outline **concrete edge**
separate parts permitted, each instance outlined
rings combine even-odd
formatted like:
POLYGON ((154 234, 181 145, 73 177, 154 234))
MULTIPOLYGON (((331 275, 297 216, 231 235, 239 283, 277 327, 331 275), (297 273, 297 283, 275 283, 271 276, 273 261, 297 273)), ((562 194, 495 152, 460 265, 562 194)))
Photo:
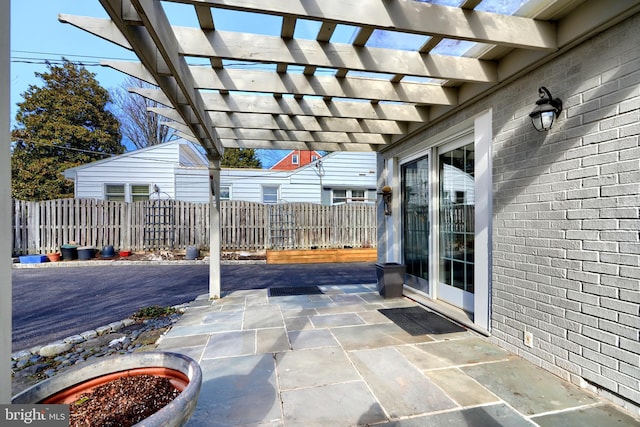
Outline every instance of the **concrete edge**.
MULTIPOLYGON (((99 260, 78 261, 78 260, 71 261, 49 262, 29 264, 22 264, 16 261, 12 265, 13 269, 48 268, 84 267, 101 266, 117 266, 140 265, 209 265, 209 259, 205 260, 169 260, 155 261, 151 260, 147 261, 99 260)), ((266 264, 266 260, 221 260, 221 265, 257 264, 266 264)))

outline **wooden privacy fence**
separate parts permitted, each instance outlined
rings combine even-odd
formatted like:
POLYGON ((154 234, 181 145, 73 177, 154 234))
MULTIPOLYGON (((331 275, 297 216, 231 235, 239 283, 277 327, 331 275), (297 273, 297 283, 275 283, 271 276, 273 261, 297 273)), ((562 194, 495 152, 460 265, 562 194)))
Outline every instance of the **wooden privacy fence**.
MULTIPOLYGON (((107 245, 135 251, 185 250, 188 245, 208 251, 210 206, 206 203, 192 203, 169 200, 157 200, 131 203, 90 199, 58 199, 38 202, 13 201, 13 253, 17 255, 54 252, 63 244, 71 243, 99 248, 107 245)), ((222 250, 304 249, 315 248, 376 247, 376 216, 375 205, 362 203, 333 206, 326 206, 308 203, 292 203, 272 205, 241 201, 222 201, 220 214, 222 250)))

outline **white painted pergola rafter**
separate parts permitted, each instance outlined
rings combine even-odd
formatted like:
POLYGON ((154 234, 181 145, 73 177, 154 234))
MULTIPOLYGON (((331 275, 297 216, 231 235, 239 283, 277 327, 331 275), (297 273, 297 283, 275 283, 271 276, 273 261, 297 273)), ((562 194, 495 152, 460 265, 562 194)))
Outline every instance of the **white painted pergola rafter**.
MULTIPOLYGON (((389 134, 396 134, 400 135, 406 133, 406 126, 401 126, 398 122, 387 120, 376 120, 328 117, 275 115, 250 113, 238 113, 208 112, 212 121, 218 129, 226 128, 262 129, 298 131, 366 133, 389 134)), ((175 109, 151 107, 147 110, 178 122, 182 119, 175 109)))
MULTIPOLYGON (((276 98, 265 96, 237 94, 222 95, 215 93, 208 92, 202 94, 207 111, 215 111, 233 113, 250 113, 295 116, 331 117, 340 118, 353 118, 365 120, 386 120, 424 123, 428 122, 428 108, 409 104, 372 104, 364 102, 332 101, 326 101, 313 98, 308 99, 276 98)), ((161 90, 138 88, 131 88, 130 91, 167 106, 171 106, 170 101, 161 90)))
POLYGON ((301 0, 172 0, 178 3, 213 6, 220 8, 322 21, 324 23, 343 24, 417 34, 465 40, 530 49, 556 49, 556 35, 553 23, 536 21, 532 19, 463 9, 421 2, 386 0, 363 0, 341 1, 301 0))
MULTIPOLYGON (((393 83, 389 81, 357 77, 336 78, 335 76, 325 76, 270 72, 256 70, 214 69, 201 66, 191 66, 190 70, 197 89, 266 93, 271 93, 359 99, 422 104, 449 105, 457 105, 457 89, 431 84, 405 82, 393 83)), ((148 72, 137 63, 111 60, 104 60, 102 64, 150 83, 155 84, 148 72)))

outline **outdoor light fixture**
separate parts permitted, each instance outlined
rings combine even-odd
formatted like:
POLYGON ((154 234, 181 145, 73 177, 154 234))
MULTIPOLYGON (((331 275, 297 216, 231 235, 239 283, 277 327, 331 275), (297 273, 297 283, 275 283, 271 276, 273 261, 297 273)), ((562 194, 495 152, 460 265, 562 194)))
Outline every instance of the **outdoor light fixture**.
POLYGON ((533 125, 536 130, 540 132, 547 131, 551 128, 553 123, 556 118, 562 111, 562 101, 558 98, 554 99, 547 88, 543 86, 538 89, 539 98, 536 102, 536 106, 533 111, 529 114, 533 125))
POLYGON ((392 213, 391 207, 392 199, 392 189, 389 185, 385 185, 378 194, 382 195, 384 206, 384 211, 385 215, 391 215, 392 213))

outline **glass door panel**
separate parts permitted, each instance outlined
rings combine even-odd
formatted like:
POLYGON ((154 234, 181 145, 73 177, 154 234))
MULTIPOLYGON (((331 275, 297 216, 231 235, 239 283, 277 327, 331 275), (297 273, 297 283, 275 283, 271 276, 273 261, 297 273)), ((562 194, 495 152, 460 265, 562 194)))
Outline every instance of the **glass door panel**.
POLYGON ((440 184, 439 211, 440 253, 438 298, 469 311, 473 312, 474 277, 475 211, 475 188, 474 143, 464 146, 439 155, 439 180, 440 184))
POLYGON ((403 252, 407 275, 405 284, 428 294, 429 290, 429 177, 429 158, 426 156, 402 166, 402 173, 403 233, 403 252))

